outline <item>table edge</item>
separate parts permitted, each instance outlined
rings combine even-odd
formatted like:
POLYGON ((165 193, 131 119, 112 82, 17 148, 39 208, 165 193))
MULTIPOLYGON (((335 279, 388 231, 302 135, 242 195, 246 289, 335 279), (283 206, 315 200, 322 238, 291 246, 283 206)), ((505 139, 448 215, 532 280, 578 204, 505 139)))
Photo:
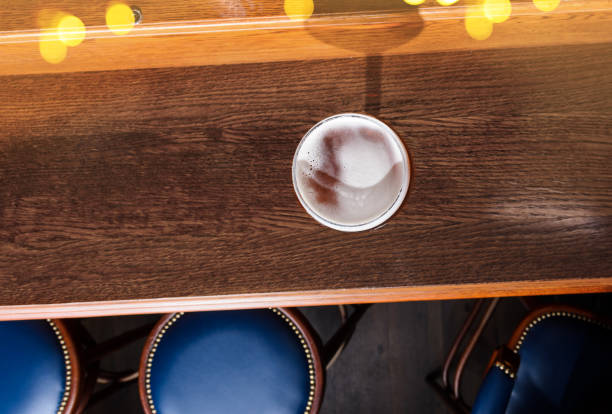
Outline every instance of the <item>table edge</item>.
POLYGON ((0 306, 0 320, 23 320, 28 319, 92 317, 179 312, 246 309, 251 308, 313 306, 362 303, 376 303, 410 301, 465 299, 484 297, 526 296, 552 294, 595 293, 612 292, 612 276, 597 278, 582 278, 482 283, 450 284, 373 288, 336 289, 207 296, 179 297, 107 301, 78 302, 51 304, 12 305, 0 306))

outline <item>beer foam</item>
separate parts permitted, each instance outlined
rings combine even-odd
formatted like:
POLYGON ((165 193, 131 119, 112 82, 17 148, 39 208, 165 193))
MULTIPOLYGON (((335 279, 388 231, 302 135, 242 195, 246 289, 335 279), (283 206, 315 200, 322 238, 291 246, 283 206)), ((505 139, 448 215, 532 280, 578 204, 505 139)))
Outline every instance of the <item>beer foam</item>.
POLYGON ((294 185, 302 203, 323 220, 341 226, 361 226, 379 218, 391 209, 405 193, 408 182, 408 160, 403 146, 395 134, 386 126, 373 118, 356 114, 345 114, 329 118, 315 126, 302 140, 294 159, 294 185))

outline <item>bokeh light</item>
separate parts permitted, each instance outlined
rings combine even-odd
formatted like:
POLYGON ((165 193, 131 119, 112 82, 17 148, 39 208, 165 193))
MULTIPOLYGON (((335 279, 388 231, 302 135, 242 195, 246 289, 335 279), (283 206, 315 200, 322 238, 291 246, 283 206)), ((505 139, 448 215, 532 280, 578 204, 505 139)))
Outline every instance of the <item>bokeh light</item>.
POLYGON ((410 5, 416 6, 419 5, 423 4, 426 1, 424 0, 404 0, 404 2, 410 5))
POLYGON ((313 0, 284 0, 284 9, 285 13, 290 19, 295 20, 301 20, 308 19, 312 14, 314 10, 314 4, 313 0))
POLYGON ((468 33, 473 39, 482 40, 489 38, 493 30, 493 23, 484 15, 483 5, 474 5, 467 8, 465 19, 465 26, 468 33))
POLYGON ((456 3, 459 0, 437 0, 438 3, 443 6, 449 6, 456 3))
POLYGON ((73 47, 79 45, 84 40, 86 31, 83 22, 78 17, 71 15, 67 15, 62 17, 58 24, 57 29, 59 40, 65 44, 65 45, 73 47))
POLYGON ((41 28, 41 34, 39 40, 39 51, 42 58, 47 62, 53 64, 57 64, 62 62, 66 59, 68 46, 77 46, 84 40, 86 33, 86 29, 82 21, 77 17, 58 10, 48 9, 42 9, 38 14, 38 23, 41 28))
POLYGON ((535 7, 542 11, 547 12, 551 11, 557 8, 560 3, 560 0, 533 0, 535 7))
POLYGON ((106 23, 109 29, 116 35, 127 35, 133 28, 135 23, 135 19, 133 11, 128 5, 121 3, 116 3, 109 6, 106 13, 106 23))
POLYGON ((485 0, 483 6, 484 14, 488 19, 494 23, 501 23, 508 19, 511 14, 512 8, 510 0, 485 0))
POLYGON ((67 47, 65 43, 60 39, 56 32, 54 33, 48 33, 41 37, 39 44, 39 50, 41 55, 43 59, 49 63, 53 64, 57 64, 62 62, 66 58, 67 52, 67 47))

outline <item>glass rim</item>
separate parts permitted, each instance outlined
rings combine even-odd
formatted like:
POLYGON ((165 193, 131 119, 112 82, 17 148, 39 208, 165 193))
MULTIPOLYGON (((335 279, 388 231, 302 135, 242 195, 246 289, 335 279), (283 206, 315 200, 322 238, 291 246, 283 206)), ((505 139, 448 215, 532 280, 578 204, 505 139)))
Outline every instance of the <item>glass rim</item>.
POLYGON ((318 122, 307 131, 301 139, 294 154, 292 166, 292 180, 295 193, 300 203, 309 215, 322 225, 344 232, 357 232, 372 229, 380 226, 396 213, 402 204, 407 194, 411 179, 410 160, 408 153, 404 144, 395 131, 386 124, 373 116, 357 113, 342 113, 327 117, 318 122), (340 224, 329 220, 316 213, 304 199, 298 188, 296 175, 297 173, 296 164, 298 155, 303 145, 310 135, 317 129, 323 125, 335 119, 345 117, 351 117, 360 118, 372 122, 385 131, 398 148, 402 156, 402 165, 403 169, 402 180, 402 188, 393 202, 388 208, 375 218, 366 222, 352 225, 340 224))

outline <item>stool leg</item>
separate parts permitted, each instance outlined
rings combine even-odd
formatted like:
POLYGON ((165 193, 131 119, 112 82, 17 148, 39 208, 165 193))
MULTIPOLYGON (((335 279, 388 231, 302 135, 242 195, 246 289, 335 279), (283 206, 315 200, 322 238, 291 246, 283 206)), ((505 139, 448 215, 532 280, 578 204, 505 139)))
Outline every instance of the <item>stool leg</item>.
POLYGON ((346 321, 336 332, 323 347, 322 357, 324 366, 328 369, 335 360, 339 351, 346 345, 352 336, 356 328, 357 324, 371 305, 369 304, 363 304, 361 305, 354 305, 355 310, 346 321))
POLYGON ((454 398, 459 399, 460 397, 459 391, 461 377, 466 363, 477 341, 480 337, 484 329, 491 317, 499 301, 499 298, 493 298, 485 309, 485 312, 482 319, 478 325, 474 333, 462 355, 458 363, 453 384, 454 398))
POLYGON ((105 356, 114 352, 126 346, 135 341, 147 336, 151 331, 155 325, 155 323, 150 323, 126 332, 108 340, 95 345, 86 351, 85 363, 90 363, 99 360, 105 356))
POLYGON ((442 375, 442 383, 444 388, 448 387, 448 375, 450 368, 450 366, 460 345, 472 324, 478 313, 485 299, 478 299, 456 338, 455 339, 444 363, 441 375, 442 375))
POLYGON ((426 382, 431 386, 447 405, 451 409, 456 413, 461 414, 466 414, 470 412, 470 407, 464 402, 459 393, 460 382, 465 365, 475 345, 492 315, 499 301, 499 298, 494 298, 486 304, 484 312, 477 324, 475 329, 460 357, 451 384, 448 378, 451 365, 458 351, 468 332, 476 320, 478 314, 488 300, 480 299, 476 301, 473 308, 459 332, 453 343, 442 369, 438 369, 426 376, 426 382), (440 376, 442 385, 437 380, 440 376))
POLYGON ((78 320, 67 321, 72 333, 79 339, 81 359, 83 363, 83 378, 82 397, 74 414, 80 414, 90 407, 137 380, 139 374, 136 370, 117 373, 102 371, 99 366, 100 360, 104 357, 123 348, 131 343, 148 335, 155 324, 147 324, 123 333, 103 342, 96 343, 87 330, 78 320), (96 384, 109 384, 104 388, 95 392, 96 384))
POLYGON ((123 373, 108 373, 102 372, 98 379, 100 381, 101 376, 107 380, 109 385, 103 389, 93 394, 88 403, 87 407, 89 408, 112 395, 116 392, 134 383, 138 380, 138 371, 127 371, 123 373))

